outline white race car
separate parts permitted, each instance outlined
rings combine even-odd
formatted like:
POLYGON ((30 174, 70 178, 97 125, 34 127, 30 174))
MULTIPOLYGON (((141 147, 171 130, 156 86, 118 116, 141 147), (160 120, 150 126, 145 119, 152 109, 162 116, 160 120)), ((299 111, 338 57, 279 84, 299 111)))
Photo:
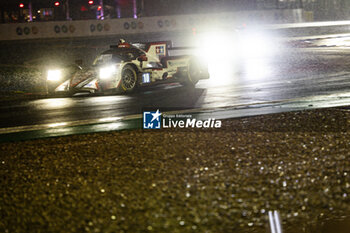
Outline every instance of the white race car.
POLYGON ((138 43, 130 44, 121 39, 118 45, 112 45, 109 50, 105 51, 96 58, 92 66, 86 69, 79 68, 72 74, 65 75, 62 70, 56 69, 48 70, 47 75, 47 88, 49 93, 66 93, 73 94, 79 92, 102 92, 110 90, 123 93, 130 92, 141 86, 172 82, 177 82, 183 85, 189 86, 193 86, 201 79, 208 79, 209 75, 207 65, 203 63, 193 55, 169 56, 169 50, 183 49, 185 48, 171 48, 171 41, 160 42, 138 43))

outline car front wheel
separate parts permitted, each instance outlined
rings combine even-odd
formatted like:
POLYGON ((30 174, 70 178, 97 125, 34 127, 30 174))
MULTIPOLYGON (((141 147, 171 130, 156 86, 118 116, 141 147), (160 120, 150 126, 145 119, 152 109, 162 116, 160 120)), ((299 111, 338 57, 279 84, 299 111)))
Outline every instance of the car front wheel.
POLYGON ((130 65, 127 65, 123 67, 122 72, 120 84, 120 88, 119 89, 124 92, 131 92, 136 88, 137 84, 137 73, 135 69, 135 68, 130 65))

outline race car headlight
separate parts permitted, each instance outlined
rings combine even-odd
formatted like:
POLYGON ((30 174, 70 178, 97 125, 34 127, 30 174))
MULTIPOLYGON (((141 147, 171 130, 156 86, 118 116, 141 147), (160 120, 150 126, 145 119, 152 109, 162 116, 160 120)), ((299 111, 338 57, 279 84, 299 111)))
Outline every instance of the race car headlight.
POLYGON ((47 80, 52 81, 58 81, 62 78, 62 74, 61 70, 48 70, 47 76, 47 80))
POLYGON ((114 65, 109 66, 100 68, 99 75, 100 79, 107 79, 111 78, 116 71, 116 66, 114 65))

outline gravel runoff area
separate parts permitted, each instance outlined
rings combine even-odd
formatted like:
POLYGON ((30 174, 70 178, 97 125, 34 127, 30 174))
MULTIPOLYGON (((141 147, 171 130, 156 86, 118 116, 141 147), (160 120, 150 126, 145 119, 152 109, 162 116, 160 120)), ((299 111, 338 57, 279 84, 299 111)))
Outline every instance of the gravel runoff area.
POLYGON ((268 232, 268 210, 278 210, 282 220, 284 232, 348 232, 350 209, 350 130, 348 126, 350 111, 343 109, 322 109, 225 120, 221 129, 200 129, 138 130, 80 135, 0 144, 0 232, 214 232, 268 232))

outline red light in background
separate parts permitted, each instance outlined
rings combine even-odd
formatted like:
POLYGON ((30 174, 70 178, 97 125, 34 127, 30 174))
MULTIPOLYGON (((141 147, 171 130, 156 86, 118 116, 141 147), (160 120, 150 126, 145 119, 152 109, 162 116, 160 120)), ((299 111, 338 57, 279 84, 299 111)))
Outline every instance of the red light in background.
POLYGON ((103 8, 101 6, 98 6, 97 11, 99 11, 103 8))
POLYGON ((20 3, 19 6, 20 8, 24 8, 24 4, 22 3, 20 3))
POLYGON ((59 6, 61 4, 59 2, 55 2, 54 4, 55 6, 59 6))
POLYGON ((90 5, 94 4, 94 2, 95 1, 91 0, 89 1, 88 2, 89 6, 90 5))

